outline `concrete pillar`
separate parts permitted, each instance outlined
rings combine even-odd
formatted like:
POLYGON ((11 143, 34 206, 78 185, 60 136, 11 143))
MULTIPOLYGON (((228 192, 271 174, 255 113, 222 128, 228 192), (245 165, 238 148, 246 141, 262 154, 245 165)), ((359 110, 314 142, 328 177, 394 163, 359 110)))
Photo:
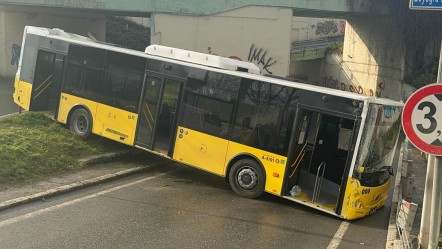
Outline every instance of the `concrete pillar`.
POLYGON ((5 17, 5 13, 1 6, 0 7, 0 78, 1 78, 5 71, 8 64, 7 59, 6 52, 5 35, 5 24, 4 26, 5 20, 4 22, 5 17))
POLYGON ((59 28, 69 32, 88 36, 88 33, 92 34, 96 39, 105 41, 105 35, 106 25, 105 16, 100 14, 87 14, 78 12, 61 10, 59 9, 54 10, 48 9, 18 7, 0 6, 0 77, 14 77, 17 69, 18 58, 22 43, 23 31, 26 25, 54 28, 59 28))
POLYGON ((371 19, 360 19, 348 20, 345 37, 342 60, 343 60, 343 68, 349 72, 349 80, 353 85, 362 87, 363 94, 368 95, 376 94, 378 96, 397 100, 401 100, 401 83, 404 76, 405 60, 404 45, 400 35, 395 28, 392 20, 388 17, 375 17, 371 19))

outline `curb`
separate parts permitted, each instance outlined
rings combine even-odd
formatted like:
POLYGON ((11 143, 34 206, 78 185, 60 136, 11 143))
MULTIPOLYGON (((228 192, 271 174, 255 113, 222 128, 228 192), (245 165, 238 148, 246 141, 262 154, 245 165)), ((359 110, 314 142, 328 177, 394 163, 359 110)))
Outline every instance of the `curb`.
POLYGON ((141 172, 152 166, 153 165, 148 166, 140 167, 124 170, 118 172, 105 175, 81 181, 51 189, 41 192, 27 196, 17 198, 0 203, 0 211, 16 206, 27 203, 58 195, 64 193, 83 188, 95 185, 127 176, 141 172))
MULTIPOLYGON (((120 178, 128 176, 134 174, 142 172, 148 168, 156 165, 156 163, 146 166, 133 168, 124 170, 114 173, 112 173, 97 177, 76 182, 30 195, 13 199, 6 201, 0 203, 0 211, 16 206, 27 203, 58 195, 75 190, 95 185, 120 178)), ((126 151, 113 152, 85 158, 79 160, 81 164, 89 166, 96 163, 100 163, 107 162, 118 157, 131 153, 136 153, 136 150, 124 150, 126 151)))
POLYGON ((13 116, 19 115, 19 113, 17 112, 9 114, 8 114, 1 116, 0 115, 0 120, 6 119, 13 116))
POLYGON ((133 149, 127 149, 127 150, 105 153, 106 154, 95 155, 80 159, 77 161, 83 166, 88 166, 99 163, 104 163, 109 162, 122 156, 128 155, 133 153, 134 154, 138 152, 137 150, 133 149))
POLYGON ((398 159, 398 163, 396 171, 395 183, 393 193, 391 207, 389 222, 386 245, 385 248, 387 249, 391 249, 395 248, 395 240, 397 239, 396 218, 398 203, 401 198, 401 182, 402 162, 404 153, 408 148, 408 141, 406 137, 401 145, 400 154, 398 159))

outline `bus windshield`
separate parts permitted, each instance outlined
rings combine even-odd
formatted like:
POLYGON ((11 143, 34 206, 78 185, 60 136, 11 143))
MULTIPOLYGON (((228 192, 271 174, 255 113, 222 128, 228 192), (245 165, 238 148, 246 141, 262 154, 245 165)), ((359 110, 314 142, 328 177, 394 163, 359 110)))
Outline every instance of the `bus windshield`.
POLYGON ((365 127, 361 138, 360 151, 355 170, 356 174, 361 181, 365 180, 369 181, 368 185, 380 185, 384 183, 391 171, 391 167, 398 136, 400 129, 400 121, 401 107, 386 106, 371 104, 368 109, 365 127))

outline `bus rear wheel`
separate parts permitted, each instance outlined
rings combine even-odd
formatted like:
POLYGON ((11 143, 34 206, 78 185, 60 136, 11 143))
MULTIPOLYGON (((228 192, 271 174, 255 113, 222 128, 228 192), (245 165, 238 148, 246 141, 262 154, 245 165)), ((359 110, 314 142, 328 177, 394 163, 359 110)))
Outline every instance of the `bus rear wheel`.
POLYGON ((90 134, 92 130, 92 120, 91 116, 88 111, 82 108, 75 110, 70 118, 70 130, 78 136, 83 139, 86 139, 90 134))
POLYGON ((260 196, 264 190, 265 184, 265 173, 261 166, 257 164, 254 160, 248 159, 242 159, 235 163, 229 173, 229 180, 232 190, 238 195, 245 198, 256 198, 260 196))

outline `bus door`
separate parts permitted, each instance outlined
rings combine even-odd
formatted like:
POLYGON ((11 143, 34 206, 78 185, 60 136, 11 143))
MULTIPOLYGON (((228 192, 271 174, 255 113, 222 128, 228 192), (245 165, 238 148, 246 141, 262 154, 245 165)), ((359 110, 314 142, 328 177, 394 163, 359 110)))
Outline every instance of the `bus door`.
POLYGON ((305 193, 311 202, 322 204, 336 208, 340 195, 340 190, 344 190, 347 180, 348 168, 350 164, 351 156, 349 152, 351 148, 353 132, 355 125, 355 121, 351 119, 304 109, 300 109, 300 123, 297 136, 295 140, 296 145, 294 159, 291 165, 293 167, 289 175, 289 187, 298 186, 301 192, 305 193))
POLYGON ((160 106, 157 121, 157 128, 155 137, 154 142, 154 150, 167 155, 171 156, 176 126, 178 100, 180 92, 180 88, 183 83, 175 80, 169 79, 164 79, 161 93, 160 106))
POLYGON ((141 104, 135 144, 141 147, 157 151, 165 155, 169 155, 173 146, 173 134, 176 124, 176 117, 178 100, 181 84, 179 81, 146 75, 145 78, 144 93, 141 104))
POLYGON ((31 96, 30 107, 30 111, 49 111, 56 119, 56 113, 59 102, 60 94, 60 85, 63 65, 64 55, 58 54, 42 50, 39 50, 37 57, 31 96))

